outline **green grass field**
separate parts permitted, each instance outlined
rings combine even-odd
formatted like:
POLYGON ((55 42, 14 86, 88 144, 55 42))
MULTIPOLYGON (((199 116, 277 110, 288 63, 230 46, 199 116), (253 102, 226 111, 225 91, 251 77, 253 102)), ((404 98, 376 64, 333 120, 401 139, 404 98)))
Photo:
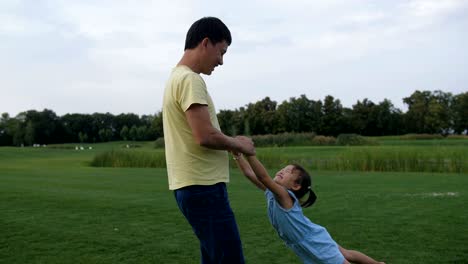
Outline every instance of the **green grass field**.
MULTIPOLYGON (((198 241, 193 234, 190 227, 177 208, 172 192, 168 191, 166 172, 164 168, 106 168, 90 167, 89 163, 97 153, 114 149, 122 149, 123 142, 95 144, 92 150, 77 151, 64 147, 50 148, 0 148, 0 263, 199 263, 198 241)), ((354 172, 312 171, 318 199, 314 206, 303 211, 313 221, 326 227, 338 243, 345 247, 357 249, 390 264, 441 263, 468 263, 468 175, 463 173, 354 172)), ((232 169, 231 182, 228 186, 232 208, 235 212, 240 231, 247 263, 301 263, 299 259, 285 247, 269 223, 266 214, 264 195, 243 178, 237 170, 232 169)), ((141 151, 155 151, 149 143, 139 143, 141 151)), ((283 148, 282 153, 297 153, 297 149, 283 148)), ((333 155, 331 148, 323 148, 323 155, 333 155)), ((321 150, 313 149, 315 155, 321 155, 321 150)), ((272 173, 279 168, 271 168, 272 173)))

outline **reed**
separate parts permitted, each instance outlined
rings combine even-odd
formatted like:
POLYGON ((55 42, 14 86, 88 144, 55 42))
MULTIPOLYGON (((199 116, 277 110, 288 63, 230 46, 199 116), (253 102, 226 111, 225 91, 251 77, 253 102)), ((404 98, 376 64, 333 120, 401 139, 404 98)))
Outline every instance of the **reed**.
POLYGON ((309 168, 316 170, 349 171, 370 171, 393 172, 435 172, 458 173, 468 173, 468 157, 466 153, 466 148, 460 147, 443 147, 437 146, 429 147, 407 146, 400 146, 396 147, 390 146, 361 147, 346 147, 344 148, 336 147, 336 154, 331 156, 327 155, 322 156, 319 151, 313 155, 298 152, 293 155, 285 155, 280 152, 269 149, 265 151, 259 151, 257 155, 262 162, 267 167, 281 167, 293 163, 297 163, 309 168))
POLYGON ((100 153, 95 156, 89 165, 96 167, 136 167, 165 168, 166 166, 165 156, 164 152, 133 151, 117 150, 111 150, 106 152, 100 153))
MULTIPOLYGON (((257 148, 257 156, 267 168, 279 168, 294 162, 314 170, 349 171, 405 172, 423 172, 468 173, 468 161, 467 148, 463 146, 435 146, 354 146, 314 147, 291 147, 257 148)), ((166 168, 165 156, 163 151, 111 150, 96 155, 92 161, 90 166, 101 167, 139 167, 166 168)), ((231 167, 235 167, 235 163, 231 161, 231 167)))

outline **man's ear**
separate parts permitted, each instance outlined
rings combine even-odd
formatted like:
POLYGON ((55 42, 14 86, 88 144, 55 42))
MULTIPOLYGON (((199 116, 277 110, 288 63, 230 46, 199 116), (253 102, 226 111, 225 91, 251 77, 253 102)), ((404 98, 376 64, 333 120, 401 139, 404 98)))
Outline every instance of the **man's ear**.
POLYGON ((201 42, 202 47, 206 48, 210 42, 209 38, 207 37, 205 37, 201 42))

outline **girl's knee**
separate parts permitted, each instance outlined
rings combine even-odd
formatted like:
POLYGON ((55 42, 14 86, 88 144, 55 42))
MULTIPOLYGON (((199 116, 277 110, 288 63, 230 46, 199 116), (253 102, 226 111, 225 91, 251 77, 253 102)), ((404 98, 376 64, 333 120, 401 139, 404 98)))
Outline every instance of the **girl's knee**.
POLYGON ((350 259, 352 257, 352 253, 348 250, 340 246, 339 245, 339 249, 342 254, 346 260, 350 259))

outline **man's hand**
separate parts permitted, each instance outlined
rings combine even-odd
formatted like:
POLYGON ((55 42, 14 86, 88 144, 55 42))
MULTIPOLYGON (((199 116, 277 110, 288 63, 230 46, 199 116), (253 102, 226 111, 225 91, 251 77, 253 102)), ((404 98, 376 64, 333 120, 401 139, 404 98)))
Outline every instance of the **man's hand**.
POLYGON ((256 154, 255 148, 252 139, 244 136, 236 136, 235 138, 238 142, 240 147, 239 151, 247 156, 255 156, 256 154))

